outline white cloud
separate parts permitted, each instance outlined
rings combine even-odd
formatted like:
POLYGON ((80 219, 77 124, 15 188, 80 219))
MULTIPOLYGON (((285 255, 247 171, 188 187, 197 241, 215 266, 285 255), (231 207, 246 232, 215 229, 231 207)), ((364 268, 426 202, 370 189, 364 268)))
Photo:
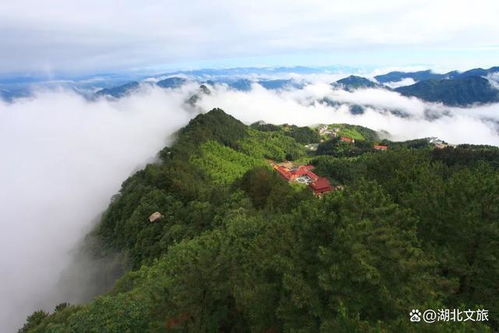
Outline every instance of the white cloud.
POLYGON ((0 104, 0 152, 2 159, 0 166, 0 201, 2 205, 0 212, 0 275, 2 279, 0 286, 0 332, 12 332, 21 324, 27 314, 42 306, 51 311, 54 305, 68 299, 59 293, 60 288, 57 284, 59 275, 72 259, 69 252, 89 229, 92 221, 106 208, 111 196, 119 190, 120 185, 133 171, 155 156, 158 150, 164 146, 170 134, 188 121, 190 115, 185 112, 179 112, 183 97, 181 93, 166 94, 157 88, 113 102, 102 100, 90 103, 75 94, 63 91, 40 93, 32 99, 20 100, 12 104, 0 104))
POLYGON ((389 82, 383 84, 393 89, 398 88, 404 86, 408 86, 416 83, 416 81, 414 79, 410 78, 404 78, 399 81, 395 81, 389 82))
POLYGON ((455 144, 466 143, 499 145, 499 136, 495 128, 495 122, 499 122, 499 104, 467 109, 445 107, 441 104, 427 103, 415 98, 407 98, 395 92, 381 89, 362 89, 351 92, 334 89, 326 84, 320 83, 310 85, 301 90, 286 90, 278 92, 270 91, 255 85, 251 92, 242 92, 221 88, 212 94, 204 97, 199 104, 205 111, 215 107, 220 107, 237 118, 247 123, 263 120, 267 122, 279 124, 290 123, 305 126, 323 123, 348 123, 361 125, 377 130, 384 130, 390 132, 394 140, 404 140, 435 136, 455 144), (359 104, 367 106, 363 115, 352 115, 347 104, 359 104), (346 104, 334 108, 318 101, 325 97, 346 104), (390 110, 402 111, 407 117, 395 116, 390 110), (427 113, 438 118, 433 120, 427 119, 427 113))
POLYGON ((492 86, 496 88, 497 89, 499 89, 499 74, 498 72, 487 75, 487 78, 492 86))

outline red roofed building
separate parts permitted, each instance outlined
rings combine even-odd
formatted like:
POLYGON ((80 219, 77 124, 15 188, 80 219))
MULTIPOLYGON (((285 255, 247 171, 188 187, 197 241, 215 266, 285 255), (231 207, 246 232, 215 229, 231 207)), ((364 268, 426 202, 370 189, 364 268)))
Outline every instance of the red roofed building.
POLYGON ((278 165, 278 166, 275 167, 276 171, 286 180, 289 181, 293 179, 293 175, 287 168, 278 165))
POLYGON ((341 138, 340 136, 340 141, 348 143, 355 143, 355 140, 352 138, 342 136, 341 138))
POLYGON ((377 150, 388 150, 388 146, 382 145, 374 145, 373 148, 377 150))
POLYGON ((308 171, 304 174, 309 177, 312 181, 313 182, 317 181, 320 177, 314 173, 310 171, 308 171))
POLYGON ((305 175, 309 177, 314 181, 318 179, 318 176, 316 175, 311 171, 310 170, 314 169, 314 166, 310 165, 300 166, 295 169, 291 169, 291 170, 285 167, 280 165, 277 165, 274 167, 277 171, 285 180, 290 181, 291 181, 299 177, 305 176, 305 175))
POLYGON ((306 165, 304 166, 300 166, 292 171, 296 177, 298 177, 309 174, 314 174, 309 170, 313 170, 315 166, 311 165, 306 165))
POLYGON ((315 167, 311 165, 299 166, 296 168, 290 169, 284 166, 275 164, 274 168, 279 174, 283 178, 287 181, 295 181, 302 183, 309 184, 310 188, 314 191, 314 194, 319 195, 323 193, 329 192, 333 190, 333 188, 327 178, 320 177, 311 171, 315 167), (306 179, 304 180, 298 178, 303 177, 306 179))
POLYGON ((310 184, 310 186, 314 192, 314 194, 319 195, 333 190, 333 188, 330 183, 328 179, 323 177, 319 177, 318 179, 310 184))

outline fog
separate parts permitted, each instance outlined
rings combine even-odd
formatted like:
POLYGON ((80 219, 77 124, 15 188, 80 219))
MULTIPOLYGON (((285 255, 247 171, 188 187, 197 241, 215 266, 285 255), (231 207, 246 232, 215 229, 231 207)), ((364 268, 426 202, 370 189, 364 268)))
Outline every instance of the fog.
POLYGON ((282 90, 277 92, 267 90, 256 84, 250 92, 240 92, 220 87, 212 94, 204 97, 199 103, 202 110, 208 110, 214 107, 220 107, 237 118, 247 123, 263 120, 267 122, 279 124, 287 123, 308 126, 323 123, 347 123, 361 125, 380 131, 389 131, 391 140, 405 140, 426 137, 437 137, 453 144, 469 143, 499 145, 498 125, 499 121, 499 104, 494 104, 470 108, 451 108, 441 104, 427 103, 415 98, 409 98, 392 91, 381 89, 362 89, 351 92, 332 88, 329 84, 318 83, 307 86, 303 89, 282 90), (360 115, 352 115, 348 105, 361 104, 364 108, 364 113, 360 115), (339 106, 333 106, 320 102, 325 97, 338 102, 339 106), (390 111, 395 111, 405 116, 402 117, 390 111))
POLYGON ((167 95, 157 89, 143 92, 118 101, 105 101, 88 102, 74 93, 63 91, 37 93, 34 98, 16 101, 12 104, 0 104, 0 151, 2 160, 0 164, 0 277, 0 332, 13 332, 22 324, 26 315, 39 308, 50 310, 57 304, 68 300, 66 295, 60 294, 59 276, 72 260, 71 251, 88 231, 92 223, 107 206, 111 196, 119 190, 120 185, 133 171, 154 158, 156 152, 168 142, 168 136, 188 121, 188 113, 178 111, 183 98, 181 92, 167 95))
POLYGON ((77 302, 86 295, 74 295, 61 285, 61 272, 71 269, 81 282, 86 280, 80 276, 93 264, 74 255, 75 250, 107 206, 112 195, 118 191, 122 182, 133 172, 148 162, 153 162, 156 153, 172 140, 171 134, 184 125, 197 113, 219 107, 246 123, 262 120, 266 122, 280 124, 314 125, 321 123, 351 123, 389 132, 393 139, 399 140, 435 136, 452 143, 499 144, 499 136, 496 127, 499 121, 499 108, 497 104, 472 108, 450 108, 405 97, 387 90, 368 89, 351 92, 333 89, 330 85, 318 82, 301 89, 270 91, 255 84, 250 92, 233 91, 222 85, 213 86, 211 95, 203 95, 194 108, 183 103, 197 90, 197 85, 191 84, 176 90, 165 90, 148 85, 129 96, 116 100, 102 98, 91 102, 72 92, 61 90, 36 92, 33 97, 16 100, 11 103, 0 102, 0 227, 2 231, 0 237, 0 331, 11 332, 20 327, 29 313, 40 308, 51 311, 56 304, 66 301, 77 302), (348 108, 352 104, 364 105, 364 114, 353 115, 348 108), (324 98, 337 101, 333 106, 323 102, 324 98))

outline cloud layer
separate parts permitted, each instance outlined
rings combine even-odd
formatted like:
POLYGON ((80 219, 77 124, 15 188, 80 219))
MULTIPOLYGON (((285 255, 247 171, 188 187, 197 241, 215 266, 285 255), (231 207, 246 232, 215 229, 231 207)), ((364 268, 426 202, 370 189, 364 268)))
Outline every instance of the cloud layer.
POLYGON ((64 302, 66 295, 58 295, 58 276, 72 259, 70 252, 90 228, 91 224, 106 207, 111 197, 131 172, 153 158, 158 150, 167 143, 168 135, 188 122, 188 114, 178 112, 182 96, 174 94, 167 96, 159 90, 151 90, 115 102, 101 101, 89 103, 79 96, 65 91, 39 93, 32 99, 20 100, 12 104, 0 104, 0 152, 2 159, 0 166, 0 200, 2 207, 0 212, 0 274, 2 281, 0 287, 0 332, 11 332, 23 321, 25 316, 39 307, 52 310, 54 305, 52 301, 64 302))
POLYGON ((320 83, 307 86, 303 90, 296 89, 277 92, 267 90, 257 85, 248 93, 235 91, 222 88, 201 100, 200 105, 205 111, 213 107, 220 107, 243 121, 249 123, 261 120, 273 123, 290 123, 305 126, 323 123, 348 123, 361 125, 377 130, 388 131, 394 140, 404 140, 435 136, 454 144, 466 143, 499 145, 497 126, 499 122, 499 104, 495 104, 472 108, 449 108, 439 104, 427 103, 415 98, 407 98, 395 92, 379 89, 364 89, 351 92, 333 89, 327 84, 320 83), (364 105, 364 113, 360 115, 352 115, 348 106, 354 104, 364 105), (338 107, 319 102, 326 97, 337 102, 338 107), (406 115, 402 117, 393 114, 394 111, 406 115))
POLYGON ((402 96, 386 90, 369 89, 352 92, 334 90, 327 84, 318 82, 301 89, 269 91, 256 84, 250 92, 239 92, 220 85, 199 100, 195 109, 183 103, 197 90, 197 85, 192 84, 176 90, 166 90, 148 85, 129 96, 116 100, 99 99, 95 101, 88 101, 74 93, 62 90, 39 92, 31 98, 19 99, 10 104, 0 103, 0 201, 2 205, 0 212, 0 274, 2 281, 0 285, 0 330, 6 332, 15 331, 29 313, 41 307, 50 310, 59 302, 71 300, 58 283, 61 274, 74 259, 71 252, 109 203, 110 197, 118 191, 120 185, 133 171, 154 158, 156 152, 169 142, 171 134, 196 114, 218 106, 246 123, 263 120, 269 123, 307 125, 323 123, 352 123, 390 132, 394 139, 407 139, 436 136, 451 143, 470 143, 499 145, 499 136, 496 127, 499 121, 499 104, 467 109, 449 108, 402 96), (349 104, 363 104, 366 111, 360 115, 351 115, 349 104), (326 97, 339 103, 334 107, 320 101, 326 97), (393 109, 406 116, 402 117, 393 114, 393 109))
POLYGON ((491 66, 499 51, 499 24, 495 14, 499 11, 498 1, 484 0, 477 3, 463 0, 421 1, 400 0, 368 1, 337 0, 289 1, 284 0, 240 2, 227 0, 210 1, 150 0, 138 2, 133 0, 111 1, 18 0, 0 2, 0 72, 44 71, 48 74, 63 71, 77 71, 114 70, 156 67, 161 65, 186 67, 195 66, 290 65, 290 61, 295 64, 402 65, 418 63, 469 66, 471 61, 491 66), (467 64, 457 63, 464 60, 467 64))

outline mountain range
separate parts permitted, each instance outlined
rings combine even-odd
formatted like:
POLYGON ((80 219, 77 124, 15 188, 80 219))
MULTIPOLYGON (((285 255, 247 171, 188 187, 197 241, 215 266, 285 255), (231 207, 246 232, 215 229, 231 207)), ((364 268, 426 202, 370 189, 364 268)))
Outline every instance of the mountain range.
POLYGON ((484 69, 478 68, 463 72, 454 71, 443 74, 434 73, 430 71, 406 72, 392 72, 382 75, 374 76, 375 82, 359 76, 350 76, 332 83, 332 87, 338 87, 350 91, 358 89, 373 88, 377 88, 390 89, 408 97, 416 97, 425 101, 440 103, 450 106, 458 106, 463 107, 478 104, 483 104, 499 102, 499 89, 494 84, 498 79, 493 76, 499 72, 499 67, 493 67, 489 69, 484 69), (402 86, 393 89, 389 87, 388 83, 398 82, 406 79, 411 79, 417 82, 410 85, 402 86))
POLYGON ((404 72, 396 71, 390 72, 386 74, 380 75, 374 77, 378 82, 383 83, 394 82, 409 78, 416 81, 420 81, 432 79, 440 80, 441 79, 454 79, 465 78, 475 76, 486 76, 494 73, 499 72, 499 67, 492 67, 488 69, 477 68, 473 69, 463 72, 453 71, 443 74, 435 73, 430 70, 411 72, 404 72))
MULTIPOLYGON (((488 69, 477 68, 462 72, 452 71, 445 73, 436 73, 429 70, 410 72, 395 71, 369 78, 353 75, 341 79, 331 83, 332 88, 350 91, 369 88, 394 91, 408 97, 415 97, 428 102, 439 103, 449 106, 465 107, 478 104, 485 104, 499 102, 499 67, 492 67, 488 69)), ((137 90, 142 85, 153 85, 167 89, 176 89, 190 82, 208 87, 216 85, 225 85, 227 88, 243 92, 251 90, 256 83, 267 90, 300 89, 311 82, 304 78, 300 79, 290 78, 273 78, 272 75, 282 75, 286 73, 311 74, 321 73, 322 68, 293 67, 289 68, 262 69, 248 68, 201 70, 172 73, 153 77, 138 77, 134 80, 124 81, 124 77, 110 77, 112 81, 86 79, 80 82, 72 81, 52 81, 44 83, 44 86, 49 87, 59 84, 91 98, 105 96, 120 98, 137 90), (96 84, 100 87, 91 91, 92 84, 96 84), (261 78, 252 79, 250 73, 261 78), (119 81, 118 85, 112 84, 119 81)), ((8 80, 0 80, 0 98, 8 101, 15 98, 28 96, 36 81, 25 81, 19 82, 9 78, 8 80)))

